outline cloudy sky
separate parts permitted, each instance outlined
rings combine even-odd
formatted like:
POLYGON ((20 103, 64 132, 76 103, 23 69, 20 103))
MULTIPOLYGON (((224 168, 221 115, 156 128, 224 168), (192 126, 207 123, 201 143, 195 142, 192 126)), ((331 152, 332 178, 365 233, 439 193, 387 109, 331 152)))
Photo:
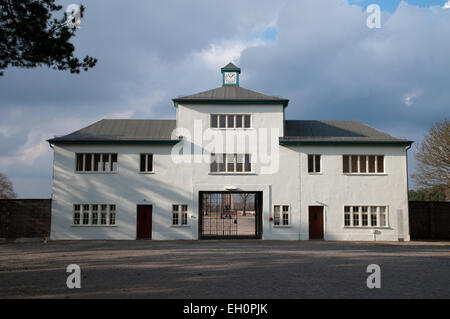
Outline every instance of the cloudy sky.
MULTIPOLYGON (((358 120, 399 137, 420 141, 432 124, 450 115, 450 2, 436 0, 380 1, 371 0, 237 1, 194 0, 172 1, 127 1, 97 0, 83 2, 86 11, 74 42, 79 56, 90 55, 100 60, 94 69, 78 75, 41 68, 30 70, 9 68, 0 79, 0 170, 11 178, 20 197, 31 198, 49 197, 51 193, 52 151, 45 140, 56 135, 63 135, 103 118, 176 118, 171 98, 221 86, 220 68, 231 60, 242 68, 240 86, 291 99, 286 114, 287 119, 337 119, 358 120), (375 2, 383 9, 380 29, 369 29, 366 24, 367 14, 364 9, 375 2)), ((414 171, 414 162, 410 152, 410 171, 414 171)), ((65 6, 76 1, 60 1, 65 6)))

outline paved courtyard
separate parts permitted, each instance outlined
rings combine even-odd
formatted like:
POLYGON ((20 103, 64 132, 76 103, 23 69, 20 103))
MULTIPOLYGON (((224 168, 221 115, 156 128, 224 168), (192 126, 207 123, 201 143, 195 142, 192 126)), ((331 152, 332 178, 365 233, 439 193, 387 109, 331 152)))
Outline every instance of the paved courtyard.
POLYGON ((310 241, 256 241, 91 241, 12 244, 0 244, 0 298, 228 298, 450 298, 450 242, 370 243, 310 241), (78 264, 81 268, 81 289, 68 289, 66 285, 66 266, 70 264, 78 264), (366 285, 366 269, 369 264, 378 264, 381 268, 381 289, 368 289, 366 285))

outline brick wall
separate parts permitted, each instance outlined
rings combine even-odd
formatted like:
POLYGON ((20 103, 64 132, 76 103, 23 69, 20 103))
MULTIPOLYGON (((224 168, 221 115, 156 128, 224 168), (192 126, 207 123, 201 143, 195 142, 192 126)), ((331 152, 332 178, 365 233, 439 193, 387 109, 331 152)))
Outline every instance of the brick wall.
POLYGON ((0 199, 0 238, 4 238, 9 240, 19 238, 36 238, 49 237, 50 233, 51 215, 51 199, 0 199))
POLYGON ((411 239, 450 239, 450 202, 437 202, 415 201, 409 201, 409 217, 410 233, 411 239))

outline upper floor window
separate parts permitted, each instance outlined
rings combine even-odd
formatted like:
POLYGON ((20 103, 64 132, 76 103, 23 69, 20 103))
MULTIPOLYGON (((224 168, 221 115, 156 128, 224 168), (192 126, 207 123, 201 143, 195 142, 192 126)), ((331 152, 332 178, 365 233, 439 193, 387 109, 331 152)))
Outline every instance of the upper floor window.
POLYGON ((153 172, 153 154, 140 154, 140 172, 146 172, 144 173, 153 172))
POLYGON ((372 173, 384 173, 384 155, 343 155, 343 173, 353 173, 357 174, 372 173))
POLYGON ((247 114, 211 114, 211 128, 222 128, 226 129, 226 128, 230 129, 241 128, 251 128, 251 115, 247 114))
POLYGON ((211 155, 210 172, 217 173, 215 172, 224 173, 229 173, 252 172, 251 154, 216 154, 212 153, 211 155))
POLYGON ((308 157, 308 172, 311 173, 320 173, 321 171, 321 155, 317 154, 309 154, 308 157))
POLYGON ((116 172, 118 167, 118 153, 76 153, 76 172, 116 172))

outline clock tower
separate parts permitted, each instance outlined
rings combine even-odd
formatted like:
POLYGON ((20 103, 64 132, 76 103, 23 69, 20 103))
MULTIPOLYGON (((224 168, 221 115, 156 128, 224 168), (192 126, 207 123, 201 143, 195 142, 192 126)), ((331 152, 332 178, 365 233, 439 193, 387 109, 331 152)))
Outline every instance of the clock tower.
POLYGON ((223 86, 239 86, 239 80, 240 68, 234 65, 234 64, 230 62, 230 63, 225 66, 225 67, 221 68, 223 82, 223 86))

